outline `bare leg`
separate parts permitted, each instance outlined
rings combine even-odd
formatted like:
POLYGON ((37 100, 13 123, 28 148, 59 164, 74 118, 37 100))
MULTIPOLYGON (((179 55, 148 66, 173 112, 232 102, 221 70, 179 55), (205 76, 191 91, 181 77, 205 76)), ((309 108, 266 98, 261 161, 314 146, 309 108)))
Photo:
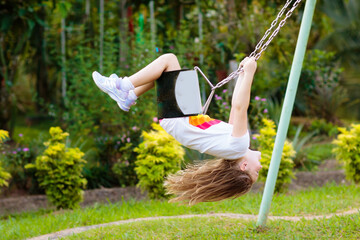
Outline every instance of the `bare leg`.
MULTIPOLYGON (((154 86, 153 82, 160 77, 163 72, 167 71, 180 70, 181 68, 176 56, 173 54, 169 53, 160 56, 148 65, 136 73, 130 76, 129 79, 136 89, 135 90, 140 86, 146 85, 146 88, 141 88, 138 90, 141 96, 141 94, 150 89, 154 86), (150 84, 148 83, 152 83, 151 85, 147 85, 145 84, 150 84)), ((135 94, 138 96, 140 95, 135 94)))
POLYGON ((151 83, 148 83, 144 85, 137 87, 134 89, 134 92, 137 97, 141 96, 143 94, 154 87, 154 82, 149 82, 151 83))

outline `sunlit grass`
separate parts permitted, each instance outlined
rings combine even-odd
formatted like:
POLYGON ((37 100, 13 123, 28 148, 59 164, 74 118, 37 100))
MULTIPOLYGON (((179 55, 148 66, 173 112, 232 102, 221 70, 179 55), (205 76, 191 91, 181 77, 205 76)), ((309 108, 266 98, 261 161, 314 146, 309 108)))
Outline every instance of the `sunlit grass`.
MULTIPOLYGON (((45 234, 79 226, 84 226, 110 222, 128 219, 159 216, 171 216, 188 214, 223 213, 258 214, 262 193, 250 193, 237 199, 214 203, 202 203, 191 207, 157 200, 130 201, 126 201, 106 205, 96 204, 94 206, 81 209, 52 212, 53 211, 41 211, 30 213, 16 214, 5 217, 0 221, 0 232, 3 233, 2 239, 21 239, 45 234)), ((286 194, 279 194, 274 196, 271 208, 270 215, 279 216, 291 216, 320 215, 344 211, 351 209, 360 207, 360 202, 356 200, 360 198, 359 188, 355 185, 343 186, 329 185, 321 188, 317 188, 286 194)))
POLYGON ((335 217, 329 219, 307 220, 303 220, 296 222, 282 220, 268 221, 266 227, 261 228, 256 226, 256 222, 244 220, 214 217, 208 218, 175 219, 167 220, 156 220, 130 223, 116 226, 103 227, 60 239, 163 239, 333 239, 337 238, 346 239, 358 239, 360 236, 359 228, 360 224, 360 213, 347 216, 335 217))

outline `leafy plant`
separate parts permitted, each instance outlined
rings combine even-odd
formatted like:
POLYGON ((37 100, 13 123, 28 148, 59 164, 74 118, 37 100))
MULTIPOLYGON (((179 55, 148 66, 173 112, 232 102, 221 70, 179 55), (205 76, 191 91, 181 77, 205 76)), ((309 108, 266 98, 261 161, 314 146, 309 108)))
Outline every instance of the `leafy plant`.
MULTIPOLYGON (((2 166, 2 162, 0 160, 0 187, 8 186, 8 181, 11 177, 11 175, 6 171, 5 170, 2 166)), ((3 143, 8 137, 9 139, 9 133, 7 131, 3 130, 0 129, 0 151, 3 151, 3 143)))
POLYGON ((348 130, 345 128, 339 128, 340 133, 337 138, 332 142, 337 145, 333 150, 336 155, 338 161, 344 164, 345 172, 347 178, 356 182, 356 183, 360 183, 360 124, 352 124, 350 129, 348 130))
POLYGON ((178 142, 171 136, 163 130, 159 124, 153 123, 152 126, 154 130, 153 130, 148 133, 144 131, 142 134, 144 140, 135 150, 138 154, 137 159, 135 163, 137 167, 135 168, 139 181, 138 185, 144 190, 148 191, 149 197, 152 198, 161 198, 165 197, 165 190, 163 186, 164 178, 169 174, 174 173, 180 169, 180 164, 183 159, 185 153, 184 150, 178 142))
POLYGON ((318 133, 316 134, 325 135, 329 137, 333 137, 337 135, 338 134, 338 130, 337 126, 330 122, 328 122, 324 119, 317 119, 313 121, 312 120, 309 130, 311 131, 315 131, 318 133))
POLYGON ((275 122, 276 125, 280 124, 279 123, 280 118, 282 109, 282 105, 280 101, 275 98, 268 98, 266 102, 266 109, 268 110, 268 114, 269 118, 270 119, 275 122))
POLYGON ((41 151, 43 151, 42 142, 40 144, 39 140, 42 138, 29 137, 21 133, 17 136, 13 135, 11 140, 11 144, 7 144, 3 146, 1 150, 2 152, 1 159, 4 167, 5 167, 12 177, 9 182, 9 189, 23 190, 28 192, 32 194, 36 194, 43 193, 42 189, 40 189, 35 175, 35 171, 31 169, 26 169, 25 167, 27 164, 35 162, 36 156, 40 154, 41 151))
POLYGON ((324 119, 329 122, 337 122, 338 120, 336 115, 337 111, 344 103, 348 101, 346 89, 340 84, 340 79, 343 69, 339 67, 339 62, 334 53, 317 50, 313 50, 309 55, 308 59, 305 61, 302 73, 299 90, 300 94, 297 95, 298 102, 306 102, 305 109, 301 109, 309 115, 324 119))
POLYGON ((136 156, 134 150, 133 152, 134 147, 134 143, 126 143, 124 146, 119 149, 119 152, 122 152, 121 156, 114 165, 113 164, 112 170, 115 174, 117 178, 119 183, 122 187, 135 185, 138 181, 135 170, 135 162, 136 156))
POLYGON ((99 163, 95 164, 97 165, 90 165, 84 166, 82 173, 87 182, 87 189, 107 188, 111 188, 119 185, 115 175, 113 174, 109 165, 103 165, 99 163))
POLYGON ((0 128, 0 145, 1 143, 0 148, 1 151, 3 146, 2 145, 5 140, 9 138, 9 134, 8 131, 2 130, 0 128))
POLYGON ((86 180, 81 173, 83 166, 86 161, 82 159, 84 154, 77 148, 67 148, 65 145, 65 138, 69 135, 67 132, 63 132, 60 127, 51 127, 49 131, 51 139, 43 144, 47 147, 42 155, 37 157, 35 164, 30 164, 26 165, 26 168, 34 168, 40 184, 45 190, 45 192, 51 203, 53 203, 58 209, 63 208, 75 208, 82 200, 83 189, 86 185, 86 180))
POLYGON ((223 120, 229 119, 231 107, 231 96, 232 96, 227 89, 223 89, 218 96, 216 93, 214 96, 214 101, 217 108, 217 112, 214 115, 215 118, 220 119, 225 119, 223 120))
POLYGON ((313 131, 309 133, 308 132, 305 136, 301 136, 302 128, 303 130, 304 125, 299 125, 297 128, 295 135, 292 142, 292 145, 296 153, 293 162, 294 160, 295 167, 299 168, 300 167, 310 170, 314 165, 318 165, 320 162, 313 159, 309 159, 306 153, 303 149, 305 144, 317 133, 317 131, 313 131))
MULTIPOLYGON (((276 127, 273 121, 265 118, 262 121, 264 125, 260 130, 260 134, 255 134, 256 139, 258 143, 258 150, 261 151, 261 156, 262 156, 260 161, 263 166, 259 173, 259 179, 263 181, 266 179, 268 172, 275 141, 275 137, 276 133, 275 129, 276 127)), ((286 185, 290 183, 294 175, 292 171, 294 166, 294 163, 292 159, 295 155, 296 152, 294 150, 292 144, 285 140, 285 142, 283 150, 277 179, 275 187, 275 192, 281 192, 286 189, 286 185)))
POLYGON ((268 119, 269 117, 268 110, 266 106, 267 104, 267 100, 266 98, 262 98, 258 96, 255 96, 250 102, 250 112, 249 117, 250 127, 251 125, 252 129, 259 130, 259 128, 262 124, 262 122, 261 120, 265 118, 268 119))

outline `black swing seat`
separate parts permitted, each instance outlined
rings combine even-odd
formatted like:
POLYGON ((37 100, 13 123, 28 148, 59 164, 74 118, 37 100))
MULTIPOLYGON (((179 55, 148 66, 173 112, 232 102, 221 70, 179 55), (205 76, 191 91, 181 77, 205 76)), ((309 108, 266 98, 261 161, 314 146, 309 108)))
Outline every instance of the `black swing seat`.
POLYGON ((197 115, 202 113, 202 106, 201 102, 198 76, 195 70, 187 69, 180 70, 163 72, 161 76, 156 80, 157 92, 158 116, 159 119, 168 118, 174 118, 179 117, 192 116, 197 115))

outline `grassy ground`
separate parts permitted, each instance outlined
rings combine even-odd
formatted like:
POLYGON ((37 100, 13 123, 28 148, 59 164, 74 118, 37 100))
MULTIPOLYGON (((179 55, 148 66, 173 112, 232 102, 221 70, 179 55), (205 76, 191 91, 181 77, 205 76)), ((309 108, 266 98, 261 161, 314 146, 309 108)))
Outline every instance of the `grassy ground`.
POLYGON ((360 225, 360 213, 352 215, 339 217, 334 217, 330 219, 311 220, 303 220, 296 222, 282 220, 268 221, 267 226, 263 228, 257 228, 254 221, 224 218, 200 218, 184 219, 158 220, 143 222, 137 222, 124 225, 99 228, 61 239, 333 239, 337 238, 346 239, 359 239, 360 235, 359 229, 360 225))
MULTIPOLYGON (((55 212, 43 211, 6 216, 2 217, 0 221, 0 231, 2 234, 2 239, 22 239, 59 231, 64 229, 110 222, 128 219, 137 218, 159 216, 170 216, 187 214, 218 213, 227 213, 258 214, 261 198, 261 194, 250 193, 238 199, 214 203, 203 203, 191 207, 168 203, 164 201, 135 201, 121 202, 105 205, 96 205, 92 207, 70 211, 59 211, 55 212)), ((360 202, 356 199, 360 199, 360 194, 359 187, 355 185, 343 186, 329 185, 321 188, 315 188, 292 193, 275 195, 272 203, 270 215, 279 216, 295 216, 318 215, 340 212, 355 208, 360 208, 360 202)), ((194 229, 208 228, 216 232, 216 218, 208 220, 215 221, 214 225, 204 226, 207 224, 203 224, 194 229)), ((229 225, 234 225, 244 224, 249 227, 252 224, 238 220, 229 220, 229 225)), ((197 220, 182 220, 185 225, 197 220)), ((168 223, 175 221, 173 225, 177 225, 176 220, 172 220, 168 223)), ((140 229, 142 224, 152 224, 150 223, 139 223, 140 229)), ((292 228, 289 224, 288 232, 292 228)))

